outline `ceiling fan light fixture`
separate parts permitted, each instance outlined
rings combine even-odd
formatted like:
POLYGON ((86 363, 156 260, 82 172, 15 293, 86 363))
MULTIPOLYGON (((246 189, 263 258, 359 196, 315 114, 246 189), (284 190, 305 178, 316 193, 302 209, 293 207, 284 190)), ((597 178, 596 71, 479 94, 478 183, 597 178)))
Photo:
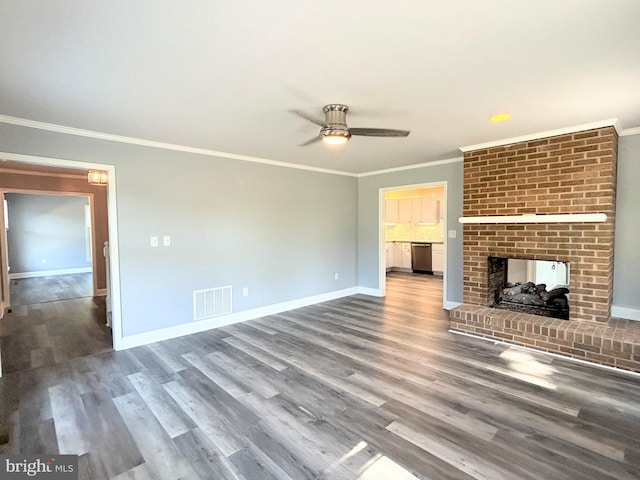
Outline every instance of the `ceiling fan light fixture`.
POLYGON ((343 144, 347 142, 351 136, 349 130, 343 129, 323 129, 321 132, 322 142, 333 145, 338 145, 343 144))
POLYGON ((410 131, 406 130, 399 130, 383 128, 349 128, 346 121, 346 114, 349 109, 346 105, 340 104, 331 104, 323 106, 324 118, 324 122, 300 110, 291 110, 291 112, 321 127, 320 134, 299 145, 302 146, 308 146, 321 140, 325 143, 331 145, 340 145, 346 143, 350 139, 352 135, 358 136, 379 137, 405 137, 409 135, 410 131))

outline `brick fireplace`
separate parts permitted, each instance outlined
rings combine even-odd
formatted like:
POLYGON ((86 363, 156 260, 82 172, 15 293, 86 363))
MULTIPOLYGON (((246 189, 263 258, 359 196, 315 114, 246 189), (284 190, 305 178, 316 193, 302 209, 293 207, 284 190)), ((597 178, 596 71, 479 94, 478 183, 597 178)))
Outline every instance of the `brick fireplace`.
POLYGON ((637 361, 632 347, 613 346, 614 327, 610 319, 612 302, 617 146, 617 134, 613 126, 464 152, 464 217, 604 213, 607 217, 605 222, 486 223, 464 224, 464 305, 450 311, 451 329, 507 341, 592 361, 640 371, 640 348, 636 347, 637 361), (569 321, 560 320, 490 308, 496 294, 490 287, 489 257, 569 262, 571 268, 569 321))

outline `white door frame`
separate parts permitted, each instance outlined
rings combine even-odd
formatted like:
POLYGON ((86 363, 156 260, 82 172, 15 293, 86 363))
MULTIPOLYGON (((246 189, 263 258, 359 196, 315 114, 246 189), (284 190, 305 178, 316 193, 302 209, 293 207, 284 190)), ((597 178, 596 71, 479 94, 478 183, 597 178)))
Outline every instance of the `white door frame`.
POLYGON ((447 307, 447 278, 448 272, 447 249, 447 236, 448 184, 447 180, 431 182, 379 188, 378 229, 378 244, 379 250, 378 263, 379 289, 381 297, 386 295, 386 269, 385 246, 385 222, 386 214, 385 193, 391 191, 404 190, 442 186, 444 189, 444 202, 442 219, 443 227, 444 264, 443 281, 443 308, 447 307))
MULTIPOLYGON (((0 152, 1 159, 37 165, 84 169, 99 169, 107 172, 109 180, 107 186, 107 202, 109 230, 109 248, 110 252, 109 263, 111 278, 111 289, 110 293, 112 305, 112 342, 114 350, 122 350, 122 326, 119 257, 116 190, 116 169, 114 165, 46 157, 0 152)), ((94 251, 94 255, 99 253, 94 251)))

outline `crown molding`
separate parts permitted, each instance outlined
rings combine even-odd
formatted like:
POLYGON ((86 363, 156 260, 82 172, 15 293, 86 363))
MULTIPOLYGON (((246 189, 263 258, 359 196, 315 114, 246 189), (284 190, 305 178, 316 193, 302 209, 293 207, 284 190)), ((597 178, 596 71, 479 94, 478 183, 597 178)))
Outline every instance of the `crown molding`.
MULTIPOLYGON (((463 161, 463 157, 459 157, 361 173, 356 173, 290 163, 263 158, 187 146, 95 131, 15 117, 0 114, 0 123, 8 124, 82 137, 114 142, 189 153, 206 156, 230 159, 303 170, 358 178, 454 163, 463 161)), ((620 136, 640 134, 640 127, 623 130, 617 118, 607 120, 515 137, 479 144, 467 146, 458 148, 464 152, 522 142, 609 126, 613 126, 620 136)))
POLYGON ((83 137, 104 140, 114 142, 182 152, 206 156, 230 159, 290 168, 345 176, 356 177, 357 173, 308 166, 244 155, 193 147, 137 138, 82 129, 4 115, 0 115, 0 123, 4 123, 19 126, 83 137))
POLYGON ((633 135, 640 134, 640 127, 634 127, 636 128, 623 129, 620 133, 619 131, 619 136, 628 136, 633 135))
POLYGON ((431 167, 446 164, 454 163, 463 162, 463 157, 456 157, 454 158, 448 159, 411 165, 380 170, 368 172, 357 174, 358 177, 364 177, 383 174, 389 173, 409 170, 427 167, 431 167))
POLYGON ((618 119, 609 119, 606 120, 568 127, 546 131, 515 137, 498 140, 484 143, 461 147, 459 148, 463 153, 483 149, 541 139, 555 136, 568 134, 588 130, 613 126, 619 135, 621 135, 622 129, 618 119))

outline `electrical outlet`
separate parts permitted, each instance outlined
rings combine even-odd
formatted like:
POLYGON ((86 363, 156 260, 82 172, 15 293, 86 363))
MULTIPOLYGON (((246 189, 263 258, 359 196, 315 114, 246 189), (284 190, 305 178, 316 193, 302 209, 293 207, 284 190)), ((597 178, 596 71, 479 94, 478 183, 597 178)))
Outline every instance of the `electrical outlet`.
POLYGON ((47 259, 45 258, 44 257, 41 261, 42 264, 46 264, 47 263, 47 259))
POLYGON ((456 238, 457 236, 457 231, 455 230, 448 230, 448 238, 456 238))
POLYGON ((247 297, 249 294, 248 288, 246 287, 244 287, 242 291, 242 295, 245 297, 247 297))

